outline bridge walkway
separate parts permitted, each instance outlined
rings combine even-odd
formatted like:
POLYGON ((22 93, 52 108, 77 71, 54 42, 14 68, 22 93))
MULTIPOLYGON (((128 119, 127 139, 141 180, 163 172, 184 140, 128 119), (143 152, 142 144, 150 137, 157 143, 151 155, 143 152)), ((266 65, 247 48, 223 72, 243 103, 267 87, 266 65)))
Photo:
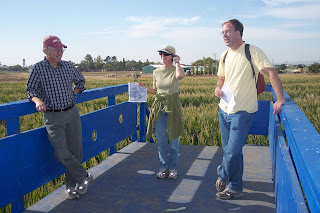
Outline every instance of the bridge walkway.
POLYGON ((244 150, 244 198, 235 200, 220 200, 215 197, 215 183, 217 176, 216 169, 222 159, 222 148, 213 146, 198 146, 180 145, 179 167, 177 180, 159 179, 155 178, 159 165, 157 150, 157 144, 134 142, 108 158, 100 164, 88 170, 95 177, 87 192, 77 200, 68 200, 64 191, 66 186, 61 187, 23 212, 28 213, 53 212, 51 213, 66 212, 86 213, 91 212, 139 213, 146 212, 165 212, 169 211, 206 213, 211 212, 276 212, 269 147, 261 146, 245 145, 244 150))

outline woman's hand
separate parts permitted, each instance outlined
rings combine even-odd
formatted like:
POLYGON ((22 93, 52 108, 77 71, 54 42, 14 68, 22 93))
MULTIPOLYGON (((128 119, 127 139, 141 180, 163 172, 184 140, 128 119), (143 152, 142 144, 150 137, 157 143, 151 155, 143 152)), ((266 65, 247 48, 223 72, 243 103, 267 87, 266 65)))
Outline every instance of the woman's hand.
POLYGON ((180 56, 176 55, 177 56, 173 57, 173 61, 176 63, 179 63, 180 59, 180 56))
POLYGON ((139 81, 137 81, 136 84, 140 86, 145 87, 143 83, 139 81))

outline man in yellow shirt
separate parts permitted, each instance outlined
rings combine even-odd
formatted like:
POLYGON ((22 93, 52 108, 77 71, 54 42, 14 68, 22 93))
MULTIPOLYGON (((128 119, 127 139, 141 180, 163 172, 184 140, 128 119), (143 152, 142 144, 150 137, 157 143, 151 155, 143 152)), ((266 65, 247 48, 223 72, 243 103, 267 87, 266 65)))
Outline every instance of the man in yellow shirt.
MULTIPOLYGON (((242 39, 243 31, 243 27, 242 23, 235 19, 224 22, 222 28, 222 32, 223 40, 229 48, 221 56, 219 65, 217 85, 215 91, 215 95, 221 99, 224 95, 221 87, 225 86, 231 90, 234 98, 232 109, 225 101, 221 100, 219 104, 219 120, 221 135, 222 146, 224 154, 222 163, 217 169, 218 178, 216 182, 216 188, 218 192, 216 196, 221 199, 237 198, 242 197, 243 185, 242 181, 243 169, 243 160, 242 149, 246 142, 247 135, 250 128, 254 113, 258 110, 256 84, 255 78, 253 78, 253 74, 251 66, 245 54, 245 43, 242 39), (223 60, 226 53, 228 53, 224 63, 223 60)), ((277 99, 273 106, 274 114, 281 112, 281 106, 285 101, 282 86, 278 74, 264 53, 257 47, 250 45, 250 51, 254 68, 255 76, 258 76, 258 72, 269 77, 272 86, 275 92, 277 99)))

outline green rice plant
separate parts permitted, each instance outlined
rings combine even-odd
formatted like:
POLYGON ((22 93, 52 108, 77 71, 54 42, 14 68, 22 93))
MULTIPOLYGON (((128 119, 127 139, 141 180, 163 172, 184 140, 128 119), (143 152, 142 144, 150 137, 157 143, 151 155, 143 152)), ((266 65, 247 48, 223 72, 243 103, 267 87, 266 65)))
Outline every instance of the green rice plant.
POLYGON ((183 108, 184 123, 185 133, 180 139, 180 143, 186 145, 190 145, 213 146, 221 146, 220 131, 219 126, 218 113, 218 109, 216 104, 207 104, 205 105, 195 106, 189 105, 183 108))
MULTIPOLYGON (((180 144, 187 145, 214 146, 221 146, 220 131, 218 117, 218 104, 220 99, 214 96, 214 91, 217 80, 216 76, 199 77, 191 76, 186 76, 180 83, 180 97, 183 108, 185 134, 180 139, 180 144)), ((287 75, 279 75, 284 89, 306 115, 315 128, 320 132, 320 99, 320 75, 287 75)), ((0 82, 0 103, 4 103, 26 99, 26 95, 25 88, 26 82, 0 82)), ((25 207, 27 208, 44 197, 48 194, 64 184, 64 176, 61 176, 25 196, 25 207)), ((21 132, 43 126, 42 119, 42 113, 36 113, 20 117, 21 132)), ((85 87, 89 89, 111 86, 133 82, 132 78, 116 78, 118 79, 96 80, 88 80, 85 87)), ((78 104, 80 115, 85 114, 108 106, 108 98, 102 98, 78 104)), ((110 155, 110 150, 108 149, 84 163, 84 167, 89 168, 100 163, 110 155)), ((247 144, 264 145, 268 145, 268 138, 265 136, 248 135, 247 144)), ((139 80, 149 87, 152 87, 152 77, 143 75, 139 80)), ((6 137, 6 121, 0 121, 0 138, 6 137)), ((116 145, 117 151, 131 143, 131 138, 127 138, 116 145)), ((116 95, 116 104, 128 100, 128 93, 116 95)), ((269 92, 258 95, 259 100, 272 100, 272 96, 269 92)), ((150 109, 155 97, 154 95, 148 94, 147 104, 150 109)), ((9 206, 0 209, 0 213, 5 212, 9 212, 9 206)), ((269 79, 265 77, 266 83, 269 83, 269 79)), ((155 136, 152 137, 156 140, 155 136)))

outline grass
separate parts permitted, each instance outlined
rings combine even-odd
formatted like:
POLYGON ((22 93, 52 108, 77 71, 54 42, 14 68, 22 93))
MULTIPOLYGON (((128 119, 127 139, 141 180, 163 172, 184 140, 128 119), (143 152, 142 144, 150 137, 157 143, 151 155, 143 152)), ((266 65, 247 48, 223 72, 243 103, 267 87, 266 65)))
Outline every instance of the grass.
MULTIPOLYGON (((185 134, 180 139, 180 144, 189 145, 212 146, 221 146, 220 134, 218 116, 218 107, 219 99, 214 96, 214 91, 217 80, 217 76, 195 77, 191 76, 182 80, 180 84, 180 96, 183 107, 185 134)), ((320 75, 291 74, 279 75, 284 89, 306 115, 319 133, 320 130, 319 124, 320 122, 320 83, 320 75)), ((0 81, 0 103, 4 103, 26 99, 25 87, 27 74, 21 73, 21 77, 16 77, 11 73, 7 73, 7 78, 4 73, 0 73, 2 79, 7 79, 0 81)), ((133 78, 129 78, 124 75, 117 74, 117 78, 110 78, 108 73, 96 75, 92 73, 88 74, 84 73, 87 80, 86 88, 89 89, 124 84, 129 82, 133 82, 133 78)), ((25 207, 28 207, 59 187, 64 184, 64 177, 61 176, 25 196, 25 207)), ((25 131, 42 126, 42 112, 20 117, 21 131, 25 131)), ((81 115, 99 109, 106 107, 108 102, 107 98, 100 99, 78 104, 81 115)), ((84 163, 84 167, 89 168, 98 164, 109 156, 109 150, 107 150, 96 156, 84 163)), ((266 136, 256 136, 250 135, 247 140, 247 144, 268 145, 268 140, 266 136)), ((142 75, 140 80, 147 86, 152 87, 152 75, 142 75)), ((6 131, 5 121, 0 121, 0 138, 7 136, 6 131)), ((116 95, 116 104, 128 100, 128 94, 116 95)), ((117 145, 117 151, 131 142, 129 137, 117 145)), ((267 93, 259 95, 259 99, 264 100, 272 100, 272 95, 267 93)), ((150 107, 155 97, 149 94, 147 104, 150 107)), ((0 209, 0 213, 5 212, 10 212, 9 206, 0 209)), ((265 82, 268 83, 268 78, 265 82)))

